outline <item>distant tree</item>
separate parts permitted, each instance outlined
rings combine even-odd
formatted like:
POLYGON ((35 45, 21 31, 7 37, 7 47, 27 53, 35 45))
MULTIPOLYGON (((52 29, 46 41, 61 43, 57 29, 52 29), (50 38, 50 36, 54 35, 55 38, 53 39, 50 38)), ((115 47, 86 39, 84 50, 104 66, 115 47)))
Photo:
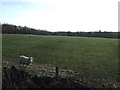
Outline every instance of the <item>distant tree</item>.
POLYGON ((3 33, 8 34, 29 34, 44 35, 49 35, 64 36, 74 36, 89 37, 95 37, 110 38, 120 38, 119 35, 120 37, 120 32, 110 32, 104 31, 103 33, 100 29, 98 33, 98 31, 90 32, 70 32, 72 31, 64 32, 65 31, 59 32, 50 32, 46 30, 43 30, 30 28, 26 26, 22 27, 23 26, 18 26, 10 24, 5 23, 3 24, 2 25, 2 33, 5 34, 3 33))
POLYGON ((101 32, 101 30, 98 31, 101 32))

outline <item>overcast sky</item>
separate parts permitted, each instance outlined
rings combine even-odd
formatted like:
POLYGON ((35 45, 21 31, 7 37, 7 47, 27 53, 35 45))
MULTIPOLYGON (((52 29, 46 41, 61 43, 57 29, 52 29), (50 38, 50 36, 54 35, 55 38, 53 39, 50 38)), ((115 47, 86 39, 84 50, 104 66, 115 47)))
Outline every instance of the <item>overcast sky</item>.
POLYGON ((96 31, 100 30, 103 31, 118 31, 118 1, 120 0, 0 0, 0 19, 2 23, 6 23, 24 26, 26 26, 37 29, 44 29, 50 31, 92 31, 96 31))

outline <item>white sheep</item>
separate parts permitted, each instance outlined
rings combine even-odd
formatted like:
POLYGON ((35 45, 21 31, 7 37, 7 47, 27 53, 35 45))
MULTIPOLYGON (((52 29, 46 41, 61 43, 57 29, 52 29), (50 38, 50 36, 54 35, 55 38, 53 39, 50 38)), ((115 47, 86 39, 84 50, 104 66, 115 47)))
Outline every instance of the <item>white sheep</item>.
POLYGON ((32 57, 28 57, 21 55, 23 56, 19 56, 19 63, 27 66, 27 65, 31 65, 33 61, 33 58, 32 57))
POLYGON ((30 34, 28 37, 32 37, 30 34))

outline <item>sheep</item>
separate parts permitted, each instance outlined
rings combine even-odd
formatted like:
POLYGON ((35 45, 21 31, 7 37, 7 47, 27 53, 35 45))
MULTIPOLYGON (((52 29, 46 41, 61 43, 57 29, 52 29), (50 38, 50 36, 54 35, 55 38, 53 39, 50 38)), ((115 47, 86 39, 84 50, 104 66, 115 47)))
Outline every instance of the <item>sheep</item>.
POLYGON ((28 37, 32 37, 30 34, 28 37))
POLYGON ((19 63, 27 66, 27 65, 31 65, 33 61, 33 58, 32 57, 28 57, 21 55, 23 56, 19 56, 19 63))

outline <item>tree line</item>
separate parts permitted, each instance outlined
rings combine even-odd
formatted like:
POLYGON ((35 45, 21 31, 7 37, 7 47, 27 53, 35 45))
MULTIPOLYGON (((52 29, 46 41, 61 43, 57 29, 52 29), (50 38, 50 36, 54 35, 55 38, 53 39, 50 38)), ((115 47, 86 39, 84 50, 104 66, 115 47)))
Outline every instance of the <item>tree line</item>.
POLYGON ((119 38, 119 34, 120 32, 104 32, 106 31, 102 32, 101 31, 101 30, 93 32, 80 32, 82 31, 78 32, 73 32, 69 31, 65 32, 66 31, 56 32, 52 32, 45 30, 36 29, 27 27, 28 26, 18 26, 10 24, 8 24, 4 23, 3 25, 2 23, 2 33, 5 34, 28 34, 43 35, 47 35, 62 36, 73 36, 88 37, 95 37, 110 38, 119 38))

